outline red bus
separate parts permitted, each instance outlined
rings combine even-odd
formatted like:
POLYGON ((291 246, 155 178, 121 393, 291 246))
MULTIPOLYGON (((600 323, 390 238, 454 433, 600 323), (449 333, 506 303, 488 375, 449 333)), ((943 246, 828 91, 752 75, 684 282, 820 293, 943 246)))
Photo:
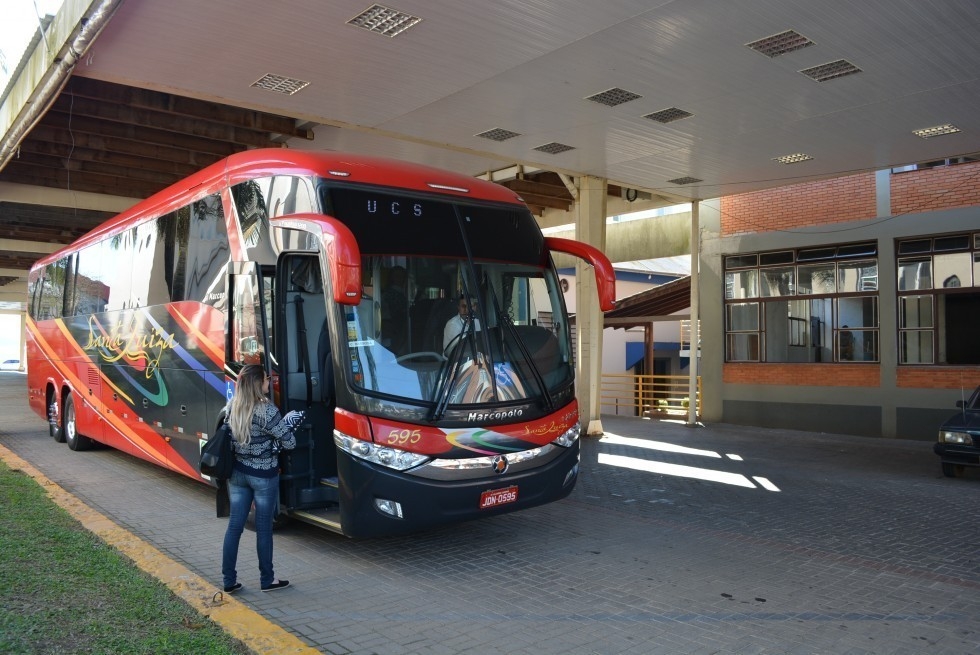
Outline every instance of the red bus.
POLYGON ((297 432, 299 446, 281 457, 281 512, 354 537, 388 535, 535 506, 565 497, 577 481, 579 422, 568 319, 550 251, 570 252, 594 265, 602 308, 612 307, 614 286, 611 264, 599 250, 575 241, 545 238, 522 200, 506 187, 427 167, 360 156, 283 150, 254 150, 231 156, 137 204, 64 249, 38 261, 30 272, 28 307, 28 389, 31 408, 49 422, 51 435, 78 451, 99 442, 193 478, 211 482, 198 471, 200 448, 217 427, 239 370, 247 363, 262 363, 275 381, 273 394, 282 411, 304 410, 307 419, 297 432), (453 316, 462 329, 445 343, 453 316))

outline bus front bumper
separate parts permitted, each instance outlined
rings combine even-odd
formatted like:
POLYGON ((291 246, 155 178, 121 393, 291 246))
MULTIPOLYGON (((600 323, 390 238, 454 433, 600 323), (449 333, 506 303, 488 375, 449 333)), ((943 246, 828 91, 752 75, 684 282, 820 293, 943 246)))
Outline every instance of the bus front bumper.
POLYGON ((338 469, 341 493, 340 510, 343 533, 347 536, 361 538, 407 533, 447 524, 503 514, 544 504, 564 498, 571 493, 577 479, 579 467, 579 441, 562 450, 557 456, 541 466, 514 473, 493 474, 476 479, 456 480, 433 480, 369 463, 343 452, 338 452, 338 469))

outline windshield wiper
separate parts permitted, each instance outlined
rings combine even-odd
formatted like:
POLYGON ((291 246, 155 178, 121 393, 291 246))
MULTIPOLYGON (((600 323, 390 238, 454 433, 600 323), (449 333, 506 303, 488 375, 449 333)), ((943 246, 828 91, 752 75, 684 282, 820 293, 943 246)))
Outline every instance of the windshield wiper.
MULTIPOLYGON (((541 374, 536 365, 526 343, 520 335, 509 314, 503 311, 500 306, 492 285, 488 285, 490 294, 499 323, 507 329, 529 369, 545 401, 547 411, 554 411, 554 401, 541 374)), ((507 341, 503 340, 504 349, 507 345, 507 341)))
POLYGON ((467 339, 472 346, 472 339, 467 338, 475 329, 473 319, 465 322, 463 329, 449 344, 450 352, 449 358, 440 369, 440 374, 437 380, 435 395, 436 402, 429 416, 429 421, 436 421, 442 418, 446 411, 456 382, 460 364, 467 339))

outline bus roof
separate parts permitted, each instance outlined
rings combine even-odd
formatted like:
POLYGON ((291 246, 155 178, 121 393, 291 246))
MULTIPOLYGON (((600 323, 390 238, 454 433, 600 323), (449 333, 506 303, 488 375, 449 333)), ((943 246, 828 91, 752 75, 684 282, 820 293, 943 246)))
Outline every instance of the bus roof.
POLYGON ((397 160, 331 151, 310 151, 269 148, 244 151, 225 158, 158 192, 98 226, 71 244, 38 260, 31 269, 56 261, 68 252, 111 235, 120 230, 176 209, 195 199, 249 179, 279 174, 308 174, 351 184, 370 184, 450 196, 523 205, 522 198, 506 187, 469 176, 432 167, 397 160))

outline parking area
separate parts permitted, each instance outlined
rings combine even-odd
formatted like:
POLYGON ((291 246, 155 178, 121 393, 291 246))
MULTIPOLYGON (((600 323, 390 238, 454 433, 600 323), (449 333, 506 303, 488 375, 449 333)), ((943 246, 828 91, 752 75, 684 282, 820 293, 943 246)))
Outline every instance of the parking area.
MULTIPOLYGON (((689 428, 679 424, 604 416, 605 438, 584 440, 581 480, 570 498, 546 507, 408 537, 354 541, 299 523, 276 534, 275 570, 295 586, 275 594, 259 594, 251 532, 245 534, 239 568, 245 589, 238 599, 320 651, 333 654, 694 653, 974 653, 980 650, 980 526, 975 516, 980 492, 980 471, 974 469, 957 479, 944 478, 930 441, 896 441, 725 425, 689 428)), ((48 437, 46 424, 27 409, 24 376, 0 373, 0 443, 83 501, 215 585, 220 585, 220 544, 226 521, 214 518, 214 492, 207 487, 107 448, 75 453, 48 437)))

